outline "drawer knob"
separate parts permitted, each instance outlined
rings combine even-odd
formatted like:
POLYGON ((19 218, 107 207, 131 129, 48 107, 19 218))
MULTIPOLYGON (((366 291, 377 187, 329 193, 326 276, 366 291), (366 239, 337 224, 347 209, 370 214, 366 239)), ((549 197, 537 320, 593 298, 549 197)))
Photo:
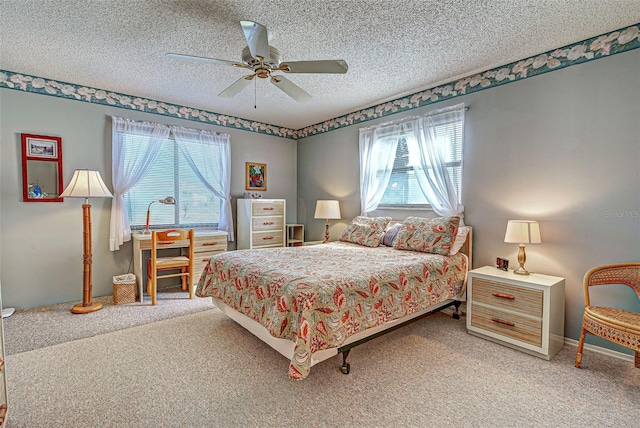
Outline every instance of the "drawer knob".
POLYGON ((273 239, 273 236, 266 236, 261 239, 265 240, 269 240, 273 239))
POLYGON ((491 294, 495 297, 504 299, 513 300, 515 299, 515 296, 504 294, 495 292, 491 294))
POLYGON ((204 258, 206 259, 202 259, 202 262, 208 262, 211 260, 208 258, 204 258))
POLYGON ((274 210, 274 208, 272 207, 264 207, 263 210, 267 210, 268 211, 274 210))
POLYGON ((263 225, 270 225, 274 224, 274 222, 263 222, 263 225))
POLYGON ((163 242, 158 242, 159 245, 168 245, 175 244, 175 241, 161 241, 163 242))
POLYGON ((515 325, 514 323, 502 320, 498 318, 492 318, 492 321, 500 324, 512 327, 516 326, 515 325))
POLYGON ((201 245, 206 246, 211 246, 216 245, 219 243, 217 242, 206 242, 201 245))

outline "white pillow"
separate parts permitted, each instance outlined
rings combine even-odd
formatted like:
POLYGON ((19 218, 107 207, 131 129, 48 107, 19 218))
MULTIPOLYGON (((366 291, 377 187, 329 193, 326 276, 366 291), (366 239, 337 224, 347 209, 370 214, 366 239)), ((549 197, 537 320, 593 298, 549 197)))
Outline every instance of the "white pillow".
POLYGON ((449 255, 453 255, 457 254, 466 241, 468 235, 470 230, 470 226, 459 226, 455 240, 450 249, 449 255))

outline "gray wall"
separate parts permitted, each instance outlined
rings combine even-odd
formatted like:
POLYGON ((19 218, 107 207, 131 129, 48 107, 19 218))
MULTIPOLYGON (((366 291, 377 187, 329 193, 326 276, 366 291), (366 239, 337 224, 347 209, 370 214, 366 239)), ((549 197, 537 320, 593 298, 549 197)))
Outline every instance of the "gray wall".
MULTIPOLYGON (((306 225, 306 240, 320 240, 324 234, 323 221, 312 219, 316 199, 340 199, 343 219, 332 223, 332 239, 337 239, 347 223, 359 213, 358 128, 463 102, 470 106, 466 115, 462 201, 466 208, 465 222, 474 227, 474 267, 494 265, 496 256, 507 257, 511 264, 517 264, 517 245, 503 243, 507 220, 520 218, 540 220, 543 244, 527 246, 527 269, 532 271, 566 278, 566 337, 578 339, 583 307, 582 277, 589 268, 601 264, 640 260, 640 81, 637 74, 640 67, 640 49, 467 95, 428 107, 302 139, 298 143, 298 221, 306 225)), ((602 302, 640 311, 640 303, 631 290, 623 286, 602 296, 602 302)), ((410 215, 434 216, 434 212, 396 211, 391 216, 400 220, 410 215)), ((609 342, 589 337, 588 342, 620 351, 630 352, 609 342)))
MULTIPOLYGON (((245 190, 245 161, 266 163, 268 168, 267 191, 262 194, 267 198, 287 198, 287 222, 295 222, 297 189, 296 174, 296 142, 292 140, 133 111, 5 89, 0 89, 0 160, 1 164, 0 247, 0 269, 4 307, 28 308, 82 299, 82 199, 67 198, 61 203, 26 203, 22 201, 21 156, 20 133, 32 133, 62 137, 64 180, 66 186, 76 168, 94 168, 99 170, 108 187, 113 190, 111 176, 111 115, 228 133, 231 137, 232 181, 232 193, 235 219, 236 200, 245 190)), ((112 276, 132 271, 132 245, 129 241, 116 252, 109 251, 110 199, 92 199, 93 247, 93 295, 98 296, 112 294, 112 276)), ((229 249, 235 249, 235 242, 230 242, 229 249)))

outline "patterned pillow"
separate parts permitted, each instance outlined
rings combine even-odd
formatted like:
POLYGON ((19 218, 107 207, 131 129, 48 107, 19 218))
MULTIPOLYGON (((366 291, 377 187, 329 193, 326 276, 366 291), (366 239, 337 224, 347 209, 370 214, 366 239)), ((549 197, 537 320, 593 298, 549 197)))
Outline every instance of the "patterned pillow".
POLYGON ((358 216, 351 221, 351 222, 340 238, 340 241, 349 242, 370 247, 375 247, 379 246, 382 236, 387 225, 391 219, 390 217, 370 217, 358 216))
POLYGON ((456 236, 459 223, 459 217, 454 216, 428 219, 416 217, 408 217, 404 222, 398 234, 394 247, 394 249, 416 251, 444 255, 448 255, 456 236))
POLYGON ((386 246, 393 247, 400 228, 403 225, 400 223, 394 225, 387 229, 383 235, 381 240, 381 244, 386 246))

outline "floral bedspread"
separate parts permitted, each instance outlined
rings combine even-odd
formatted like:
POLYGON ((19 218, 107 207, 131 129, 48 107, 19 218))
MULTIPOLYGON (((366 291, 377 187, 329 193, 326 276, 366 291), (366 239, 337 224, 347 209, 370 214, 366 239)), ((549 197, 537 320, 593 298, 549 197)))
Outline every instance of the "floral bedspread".
POLYGON ((302 380, 310 373, 311 354, 319 350, 340 346, 349 336, 366 329, 407 315, 439 302, 456 297, 463 289, 468 262, 464 255, 446 256, 398 250, 388 247, 371 248, 342 242, 328 244, 283 248, 233 251, 214 256, 205 268, 197 286, 196 295, 200 297, 216 297, 229 306, 262 324, 274 337, 290 339, 295 343, 294 354, 289 367, 289 378, 302 380))

